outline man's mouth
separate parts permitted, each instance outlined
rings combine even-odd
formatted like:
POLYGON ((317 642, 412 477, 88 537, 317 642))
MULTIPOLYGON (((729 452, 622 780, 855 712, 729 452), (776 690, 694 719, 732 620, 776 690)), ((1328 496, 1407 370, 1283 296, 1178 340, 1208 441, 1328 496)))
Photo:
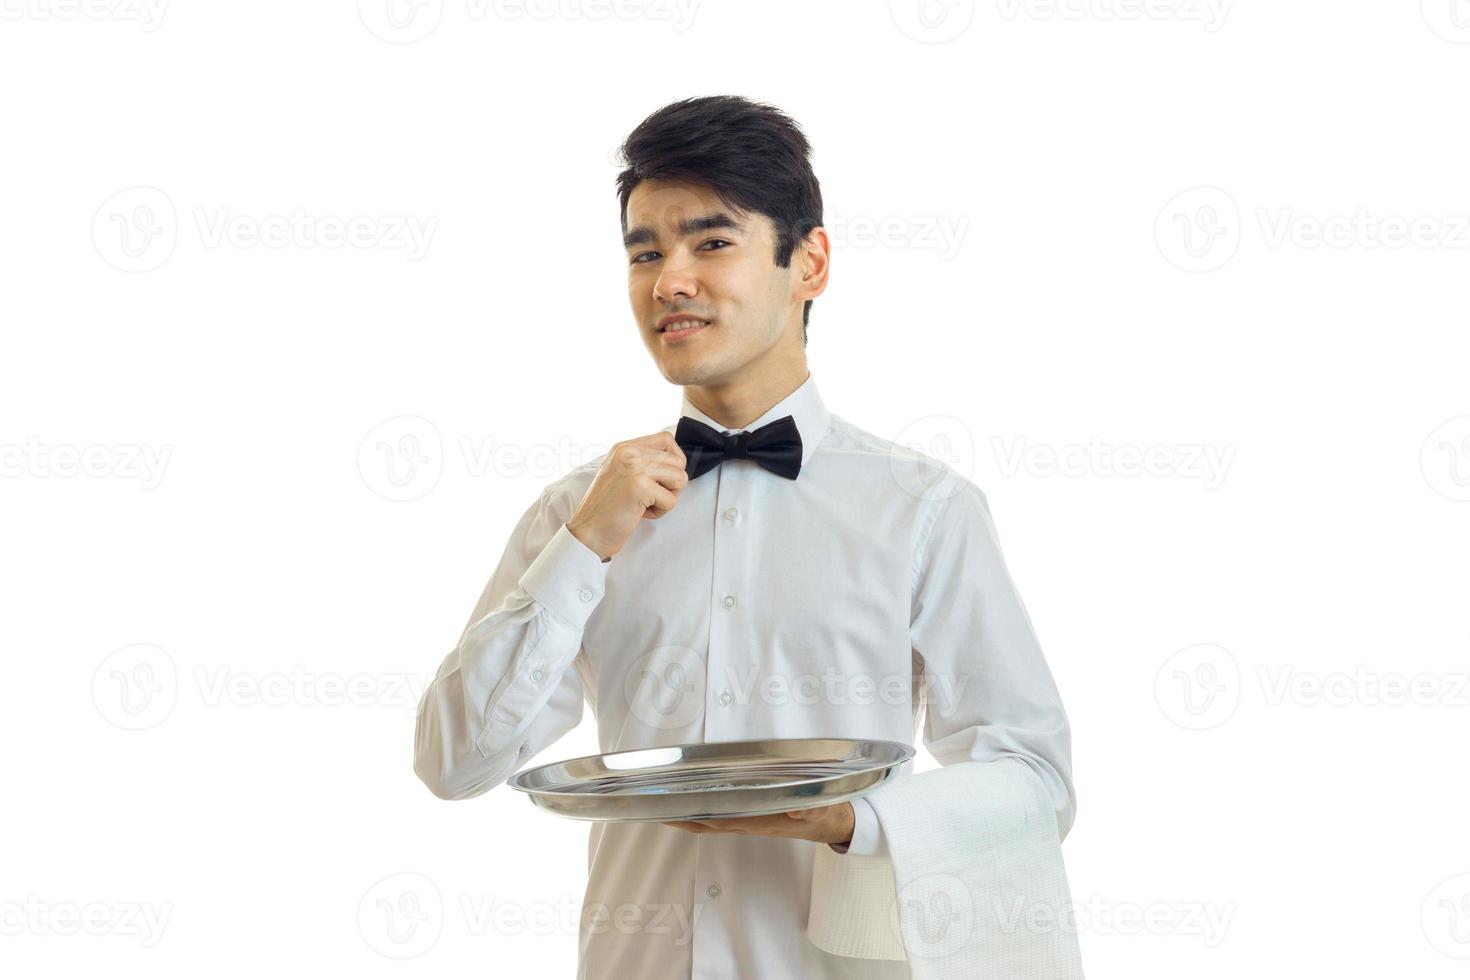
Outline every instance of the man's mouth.
POLYGON ((710 325, 712 321, 692 320, 679 320, 670 323, 658 331, 667 338, 676 339, 690 335, 710 325))

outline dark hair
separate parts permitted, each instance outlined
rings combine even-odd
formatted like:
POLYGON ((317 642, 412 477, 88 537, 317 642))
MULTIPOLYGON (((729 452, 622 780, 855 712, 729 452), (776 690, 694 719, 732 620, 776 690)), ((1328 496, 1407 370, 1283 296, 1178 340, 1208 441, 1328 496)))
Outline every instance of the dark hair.
MULTIPOLYGON (((621 227, 626 235, 628 200, 634 188, 643 180, 681 180, 709 186, 726 206, 767 216, 776 227, 775 265, 787 269, 795 248, 812 229, 822 225, 823 209, 820 187, 809 162, 810 146, 797 123, 775 107, 736 96, 710 96, 685 99, 665 106, 646 118, 627 137, 618 152, 627 167, 617 177, 621 227)), ((803 306, 803 344, 812 303, 809 299, 803 306)))

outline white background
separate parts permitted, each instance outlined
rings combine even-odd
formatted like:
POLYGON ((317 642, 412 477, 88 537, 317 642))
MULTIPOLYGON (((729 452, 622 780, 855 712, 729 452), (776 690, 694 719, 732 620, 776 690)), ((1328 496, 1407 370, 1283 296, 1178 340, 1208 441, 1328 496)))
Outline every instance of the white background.
MULTIPOLYGON (((613 443, 675 422, 680 394, 655 372, 629 313, 613 183, 616 145, 650 111, 688 95, 739 93, 787 110, 811 137, 835 249, 830 287, 812 309, 809 363, 830 408, 866 429, 943 455, 982 486, 1073 723, 1078 819, 1064 847, 1089 977, 1463 976, 1470 958, 1470 859, 1464 755, 1470 706, 1470 344, 1467 333, 1470 5, 1461 0, 1332 3, 1114 0, 811 3, 645 0, 612 7, 432 0, 393 27, 384 4, 1 0, 3 377, 0 387, 0 580, 6 668, 0 703, 7 762, 0 884, 0 967, 7 975, 128 977, 573 975, 588 827, 542 813, 509 787, 454 805, 433 798, 410 771, 416 694, 457 639, 516 519, 549 481, 613 443), (354 218, 354 242, 330 237, 354 218)), ((535 764, 596 751, 591 715, 535 764)))

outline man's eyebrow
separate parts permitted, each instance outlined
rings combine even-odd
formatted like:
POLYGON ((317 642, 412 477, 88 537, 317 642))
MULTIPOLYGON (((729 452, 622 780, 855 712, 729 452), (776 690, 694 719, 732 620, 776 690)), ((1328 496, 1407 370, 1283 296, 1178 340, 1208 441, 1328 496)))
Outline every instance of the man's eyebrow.
MULTIPOLYGON (((746 230, 744 226, 727 213, 719 212, 687 219, 680 222, 678 229, 680 237, 687 236, 714 229, 727 228, 743 234, 746 230)), ((637 226, 624 235, 624 247, 629 248, 637 245, 646 244, 655 240, 655 232, 647 226, 637 226)))

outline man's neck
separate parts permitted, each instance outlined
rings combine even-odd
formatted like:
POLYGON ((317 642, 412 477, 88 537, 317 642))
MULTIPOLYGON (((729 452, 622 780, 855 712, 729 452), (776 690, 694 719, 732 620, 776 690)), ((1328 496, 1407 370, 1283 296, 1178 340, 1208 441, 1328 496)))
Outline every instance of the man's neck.
POLYGON ((745 428, 801 386, 811 376, 804 363, 797 372, 762 379, 758 382, 749 384, 738 383, 719 386, 684 386, 684 395, 694 407, 726 429, 737 430, 745 428))

